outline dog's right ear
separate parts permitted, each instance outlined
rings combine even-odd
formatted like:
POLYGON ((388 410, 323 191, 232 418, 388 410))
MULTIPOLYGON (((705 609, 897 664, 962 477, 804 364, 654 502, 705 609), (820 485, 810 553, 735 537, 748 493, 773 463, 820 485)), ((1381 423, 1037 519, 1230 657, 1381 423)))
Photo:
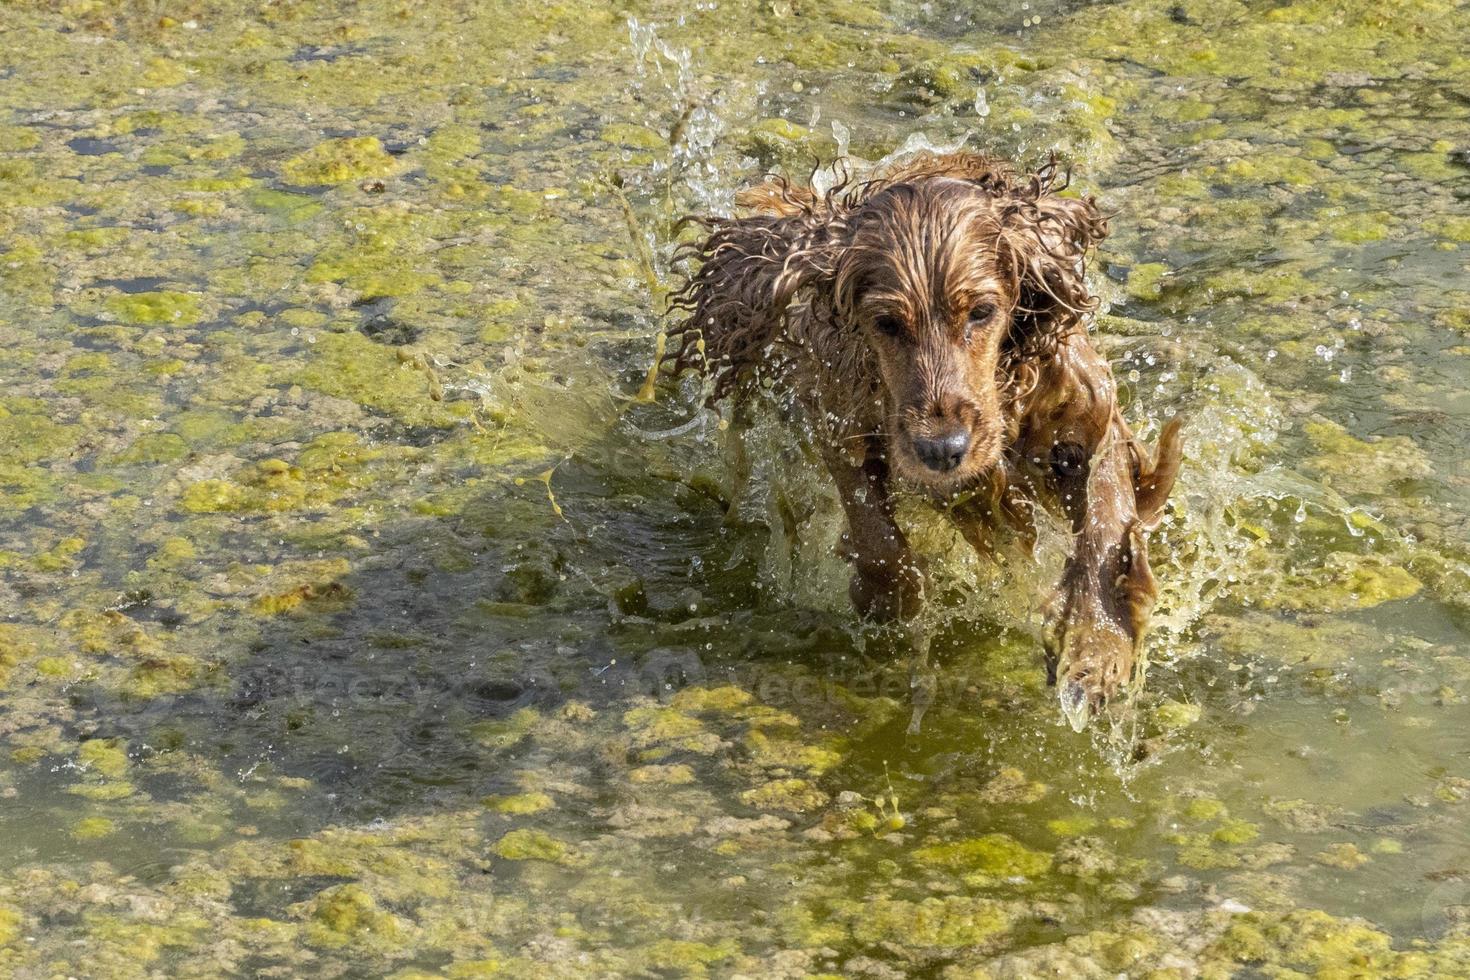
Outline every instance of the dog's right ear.
POLYGON ((675 260, 698 262, 698 269, 670 299, 670 308, 685 313, 667 332, 677 343, 665 359, 673 361, 676 372, 689 366, 701 369, 714 378, 713 401, 754 379, 771 346, 782 339, 789 308, 800 291, 830 283, 834 275, 844 229, 841 206, 831 195, 824 197, 776 178, 742 194, 738 201, 758 213, 736 217, 692 217, 684 220, 703 229, 703 237, 680 248, 675 260))

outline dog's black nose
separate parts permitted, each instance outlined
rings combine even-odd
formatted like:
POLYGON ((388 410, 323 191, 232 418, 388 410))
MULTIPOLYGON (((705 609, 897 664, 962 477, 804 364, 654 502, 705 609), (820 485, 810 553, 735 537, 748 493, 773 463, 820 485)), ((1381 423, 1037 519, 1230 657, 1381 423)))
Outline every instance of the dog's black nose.
POLYGON ((962 463, 971 441, 970 433, 964 429, 957 429, 929 438, 915 438, 913 444, 915 453, 923 464, 934 471, 946 472, 955 469, 962 463))

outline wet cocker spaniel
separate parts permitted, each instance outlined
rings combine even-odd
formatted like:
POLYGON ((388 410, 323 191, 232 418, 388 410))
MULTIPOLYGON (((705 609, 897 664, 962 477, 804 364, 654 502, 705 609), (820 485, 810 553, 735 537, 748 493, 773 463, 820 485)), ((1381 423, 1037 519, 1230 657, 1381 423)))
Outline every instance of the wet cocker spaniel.
POLYGON ((894 492, 901 487, 926 495, 949 516, 974 548, 989 554, 994 534, 1005 527, 1034 540, 1034 506, 1039 502, 1070 519, 1074 546, 1048 611, 1046 667, 1053 684, 1061 668, 1063 704, 1073 713, 1098 707, 1130 680, 1156 591, 1144 536, 1160 519, 1181 459, 1178 419, 1165 426, 1155 455, 1136 439, 1121 415, 1110 366, 1089 341, 1085 322, 1096 305, 1083 277, 1086 253, 1107 234, 1107 222, 1092 199, 1062 196, 1055 162, 1028 176, 989 156, 963 152, 919 157, 861 182, 849 182, 822 194, 777 178, 739 195, 742 217, 694 217, 704 234, 684 252, 698 267, 672 301, 681 316, 670 328, 669 362, 705 371, 712 378, 712 400, 740 404, 762 386, 801 415, 800 436, 821 454, 840 492, 848 523, 846 550, 854 569, 850 595, 861 615, 881 620, 909 620, 921 606, 925 576, 894 516, 894 492))

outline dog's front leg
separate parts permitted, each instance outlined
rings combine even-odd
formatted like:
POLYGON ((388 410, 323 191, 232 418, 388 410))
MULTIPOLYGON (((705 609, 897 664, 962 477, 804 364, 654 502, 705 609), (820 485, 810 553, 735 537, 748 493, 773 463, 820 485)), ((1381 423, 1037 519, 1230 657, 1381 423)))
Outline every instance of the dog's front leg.
POLYGON ((872 456, 857 466, 834 453, 829 453, 825 461, 838 487, 849 528, 843 540, 845 555, 854 567, 849 594, 859 614, 865 618, 882 623, 907 620, 916 615, 922 605, 923 577, 904 534, 895 521, 893 499, 889 488, 887 466, 880 457, 872 456))
POLYGON ((826 461, 839 490, 849 526, 843 548, 854 569, 849 594, 857 611, 865 618, 880 623, 902 623, 902 641, 907 647, 912 695, 912 711, 908 732, 917 734, 923 716, 935 699, 937 679, 928 662, 929 636, 918 615, 923 601, 923 573, 895 519, 886 463, 874 453, 858 466, 834 453, 829 454, 826 461))
POLYGON ((847 537, 844 542, 848 560, 853 564, 853 582, 848 590, 859 615, 879 623, 903 622, 903 642, 907 645, 909 682, 913 696, 913 713, 908 720, 908 732, 916 733, 935 696, 938 680, 929 665, 929 635, 918 616, 923 604, 923 572, 894 516, 894 499, 888 488, 888 465, 874 452, 857 466, 835 453, 829 453, 826 462, 842 498, 842 510, 847 511, 847 537))
MULTIPOLYGON (((1154 515, 1137 507, 1136 475, 1131 433, 1118 419, 1090 460, 1066 458, 1082 447, 1059 443, 1054 451, 1061 501, 1072 522, 1075 543, 1056 597, 1047 645, 1048 679, 1059 682, 1064 711, 1076 727, 1130 681, 1157 589, 1149 564, 1145 534, 1154 515)), ((1170 428, 1171 444, 1177 443, 1177 427, 1170 428)))

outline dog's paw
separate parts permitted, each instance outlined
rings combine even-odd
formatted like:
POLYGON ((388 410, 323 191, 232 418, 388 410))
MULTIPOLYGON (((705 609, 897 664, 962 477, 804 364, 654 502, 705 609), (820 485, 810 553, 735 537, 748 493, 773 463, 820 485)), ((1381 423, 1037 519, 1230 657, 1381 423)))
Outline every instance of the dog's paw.
POLYGON ((1135 648, 1132 638, 1112 625, 1087 624, 1064 629, 1056 661, 1056 682, 1062 711, 1072 728, 1079 732, 1129 685, 1135 670, 1135 648))

